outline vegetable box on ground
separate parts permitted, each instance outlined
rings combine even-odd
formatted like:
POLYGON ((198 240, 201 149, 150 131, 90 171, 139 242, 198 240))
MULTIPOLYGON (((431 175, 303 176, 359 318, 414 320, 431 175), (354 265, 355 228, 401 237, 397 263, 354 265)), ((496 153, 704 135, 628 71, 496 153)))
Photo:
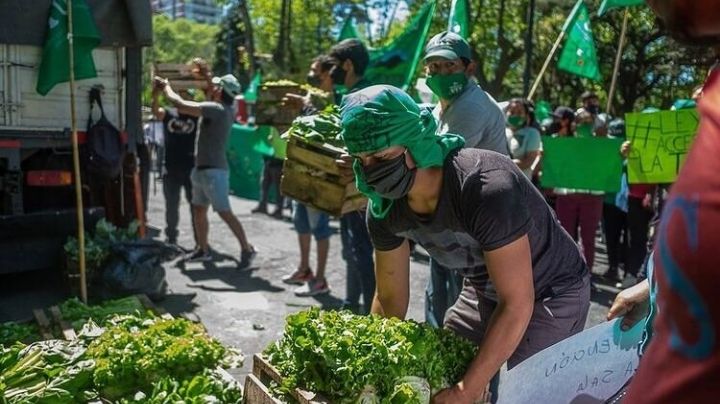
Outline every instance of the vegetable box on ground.
MULTIPOLYGON (((267 361, 262 355, 257 354, 253 356, 253 366, 252 373, 247 376, 244 387, 244 402, 247 404, 279 404, 285 402, 280 399, 273 396, 271 384, 281 385, 283 381, 282 377, 274 366, 267 361)), ((299 404, 332 404, 328 400, 314 393, 300 389, 294 389, 293 397, 299 404)))
POLYGON ((343 176, 336 164, 336 160, 343 154, 344 150, 326 143, 312 142, 295 135, 290 135, 287 150, 287 158, 284 164, 280 190, 283 194, 324 212, 336 216, 362 208, 367 204, 367 200, 356 188, 353 176, 343 176))

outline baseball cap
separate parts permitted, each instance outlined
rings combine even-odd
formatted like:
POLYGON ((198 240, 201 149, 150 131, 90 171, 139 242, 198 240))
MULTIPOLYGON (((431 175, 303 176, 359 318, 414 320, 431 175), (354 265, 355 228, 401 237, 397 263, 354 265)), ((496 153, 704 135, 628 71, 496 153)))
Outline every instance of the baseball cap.
POLYGON ((460 58, 471 59, 471 52, 468 42, 458 35, 449 31, 444 31, 434 36, 427 44, 425 48, 425 53, 424 60, 427 60, 432 57, 439 57, 452 60, 460 58))
POLYGON ((238 81, 233 74, 227 74, 221 77, 214 76, 212 80, 212 84, 220 86, 224 91, 224 92, 233 97, 238 96, 241 92, 241 87, 238 81))
POLYGON ((562 119, 567 119, 574 120, 575 116, 575 112, 570 108, 565 106, 560 106, 556 108, 552 114, 554 117, 562 119))

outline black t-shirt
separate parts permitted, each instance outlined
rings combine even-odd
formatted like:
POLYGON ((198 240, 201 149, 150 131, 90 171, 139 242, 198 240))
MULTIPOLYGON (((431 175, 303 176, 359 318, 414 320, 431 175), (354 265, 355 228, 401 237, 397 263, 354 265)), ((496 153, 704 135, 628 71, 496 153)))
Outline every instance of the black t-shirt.
POLYGON ((491 282, 485 265, 483 252, 500 248, 527 234, 530 245, 536 298, 541 299, 558 293, 579 281, 588 271, 577 245, 563 229, 556 217, 539 192, 508 157, 492 151, 468 148, 450 154, 445 160, 441 194, 434 214, 421 216, 411 211, 406 198, 396 201, 385 219, 377 219, 368 214, 368 228, 376 250, 387 251, 396 248, 407 238, 415 241, 424 247, 432 257, 445 267, 456 270, 473 283, 483 295, 491 299, 498 298, 491 282))
POLYGON ((195 166, 195 147, 198 121, 197 117, 184 114, 179 114, 173 110, 167 110, 163 122, 165 133, 165 166, 168 171, 184 170, 189 171, 195 166))

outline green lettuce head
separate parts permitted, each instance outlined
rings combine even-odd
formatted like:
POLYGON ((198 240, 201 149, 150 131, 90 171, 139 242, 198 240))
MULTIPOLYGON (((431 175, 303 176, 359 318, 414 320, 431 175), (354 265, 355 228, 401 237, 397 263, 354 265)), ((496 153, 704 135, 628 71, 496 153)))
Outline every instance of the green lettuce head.
MULTIPOLYGON (((404 146, 409 152, 418 168, 438 167, 442 166, 447 155, 454 150, 464 146, 464 140, 461 136, 447 134, 443 135, 436 135, 437 123, 429 110, 421 109, 407 93, 395 87, 387 85, 374 85, 345 96, 341 109, 342 136, 348 151, 354 155, 362 153, 373 153, 394 146, 404 146)), ((370 199, 370 213, 377 218, 384 218, 392 206, 393 200, 381 197, 367 185, 360 161, 355 161, 353 168, 358 189, 370 199)))

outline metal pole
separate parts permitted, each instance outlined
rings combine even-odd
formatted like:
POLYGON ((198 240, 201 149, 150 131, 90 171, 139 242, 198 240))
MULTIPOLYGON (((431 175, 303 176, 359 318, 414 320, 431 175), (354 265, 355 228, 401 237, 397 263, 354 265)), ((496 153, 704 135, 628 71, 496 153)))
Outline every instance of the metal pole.
POLYGON ((534 17, 536 4, 535 0, 529 0, 527 19, 527 25, 528 25, 525 39, 526 57, 523 86, 523 94, 527 95, 530 87, 532 65, 533 47, 534 17))
POLYGON ((607 103, 606 108, 606 112, 608 115, 610 114, 616 88, 617 80, 618 73, 623 51, 629 17, 629 11, 626 6, 624 13, 623 23, 614 66, 610 89, 608 95, 607 103))
POLYGON ((527 97, 528 99, 532 100, 533 96, 537 89, 540 83, 541 79, 545 72, 552 58, 560 45, 561 42, 565 35, 565 29, 559 35, 551 50, 544 63, 527 97))
POLYGON ((70 99, 72 138, 74 174, 78 230, 78 260, 80 275, 80 288, 81 298, 84 303, 87 303, 86 270, 85 254, 84 221, 79 153, 76 119, 75 98, 74 84, 75 86, 74 63, 73 13, 72 0, 67 0, 68 22, 69 71, 70 99))

